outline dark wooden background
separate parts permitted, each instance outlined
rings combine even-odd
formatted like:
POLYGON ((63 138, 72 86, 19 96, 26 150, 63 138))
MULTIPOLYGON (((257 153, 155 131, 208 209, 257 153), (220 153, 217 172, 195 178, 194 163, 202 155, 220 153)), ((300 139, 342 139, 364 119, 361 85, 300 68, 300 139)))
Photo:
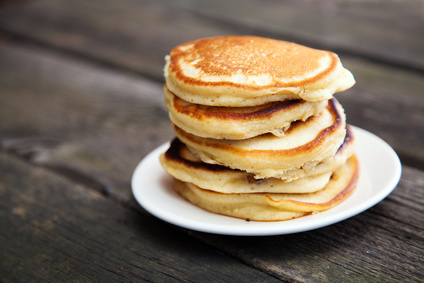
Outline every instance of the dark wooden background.
POLYGON ((361 1, 253 1, 220 0, 216 1, 116 0, 52 0, 14 1, 0 1, 0 282, 64 282, 170 281, 209 282, 285 281, 294 282, 420 282, 424 276, 424 1, 394 1, 365 0, 361 1), (153 217, 138 206, 131 194, 130 181, 134 168, 147 153, 174 136, 163 102, 162 90, 164 57, 175 45, 197 38, 227 34, 251 34, 286 40, 337 52, 345 65, 355 76, 357 83, 352 89, 336 95, 346 110, 349 123, 373 132, 388 142, 402 159, 403 171, 399 185, 389 197, 364 213, 335 225, 304 233, 269 237, 231 237, 194 232, 167 224, 153 217))

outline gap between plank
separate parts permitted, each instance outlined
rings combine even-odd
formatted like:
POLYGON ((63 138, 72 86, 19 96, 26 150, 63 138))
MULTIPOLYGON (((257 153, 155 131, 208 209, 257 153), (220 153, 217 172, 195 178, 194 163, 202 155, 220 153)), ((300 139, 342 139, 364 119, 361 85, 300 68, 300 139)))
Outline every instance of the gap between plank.
POLYGON ((16 43, 28 46, 32 46, 47 49, 56 53, 68 56, 72 56, 77 59, 83 60, 107 69, 125 74, 139 77, 143 77, 149 80, 163 84, 163 77, 158 77, 151 74, 135 70, 131 68, 117 64, 112 61, 105 60, 91 56, 83 52, 72 50, 66 48, 58 47, 54 45, 32 37, 27 37, 27 36, 6 30, 0 26, 0 38, 4 38, 9 39, 16 43))

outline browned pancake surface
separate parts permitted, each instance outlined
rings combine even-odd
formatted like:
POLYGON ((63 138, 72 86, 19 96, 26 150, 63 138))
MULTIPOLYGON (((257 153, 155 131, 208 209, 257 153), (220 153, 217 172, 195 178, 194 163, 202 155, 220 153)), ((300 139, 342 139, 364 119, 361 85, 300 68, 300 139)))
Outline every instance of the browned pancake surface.
POLYGON ((179 80, 189 85, 218 86, 227 85, 240 87, 255 90, 272 87, 303 87, 307 84, 312 84, 324 77, 335 69, 339 59, 333 52, 318 50, 289 42, 252 36, 227 36, 225 37, 207 38, 183 44, 174 48, 171 53, 170 69, 179 80), (206 81, 201 78, 188 77, 181 68, 180 61, 191 64, 202 72, 203 76, 214 76, 229 77, 235 74, 247 74, 251 76, 267 76, 271 80, 265 85, 244 84, 228 81, 206 81), (331 62, 316 74, 310 77, 300 78, 300 75, 309 74, 321 68, 320 60, 328 56, 331 62))
MULTIPOLYGON (((193 170, 200 170, 206 172, 229 172, 238 171, 243 172, 243 171, 231 168, 217 164, 212 164, 203 162, 199 159, 191 159, 184 155, 184 151, 186 150, 186 146, 177 138, 175 138, 168 149, 165 153, 167 159, 171 160, 182 167, 190 168, 193 170)), ((354 138, 352 130, 350 126, 346 124, 346 133, 345 138, 343 144, 339 148, 336 154, 342 154, 343 150, 350 146, 354 143, 354 138)), ((261 181, 252 179, 251 181, 261 181)), ((246 176, 249 175, 245 172, 246 176)))
POLYGON ((254 36, 224 36, 202 39, 182 44, 171 50, 170 55, 165 57, 166 61, 164 72, 167 86, 173 93, 186 101, 202 105, 236 107, 256 106, 271 102, 293 99, 302 99, 308 101, 324 101, 332 98, 334 93, 348 89, 356 82, 348 70, 344 68, 338 56, 330 51, 319 50, 284 41, 254 36))
POLYGON ((256 178, 267 178, 272 177, 290 180, 301 178, 315 167, 319 163, 335 155, 338 148, 342 145, 346 132, 345 118, 343 109, 337 100, 333 99, 327 102, 326 112, 300 123, 293 123, 284 137, 277 137, 271 134, 267 134, 244 140, 225 140, 202 138, 185 132, 174 125, 174 129, 178 138, 188 146, 190 150, 204 162, 223 165, 232 168, 254 173, 256 178))
POLYGON ((164 85, 165 103, 169 111, 169 116, 172 122, 177 126, 187 132, 200 137, 219 139, 233 139, 237 140, 250 138, 256 136, 266 133, 271 133, 277 136, 284 136, 286 131, 294 121, 304 121, 310 117, 319 115, 326 105, 326 101, 318 102, 308 102, 301 99, 272 102, 257 106, 243 107, 230 107, 210 106, 191 103, 184 100, 174 94, 164 85))
POLYGON ((268 118, 274 115, 278 112, 288 111, 293 108, 302 104, 306 104, 308 102, 301 100, 288 100, 268 103, 263 105, 250 107, 242 107, 238 108, 234 107, 231 108, 227 107, 223 107, 205 106, 188 103, 176 96, 175 95, 172 102, 176 111, 182 114, 188 115, 199 120, 206 118, 213 118, 223 120, 231 120, 248 121, 254 119, 261 119, 268 118))

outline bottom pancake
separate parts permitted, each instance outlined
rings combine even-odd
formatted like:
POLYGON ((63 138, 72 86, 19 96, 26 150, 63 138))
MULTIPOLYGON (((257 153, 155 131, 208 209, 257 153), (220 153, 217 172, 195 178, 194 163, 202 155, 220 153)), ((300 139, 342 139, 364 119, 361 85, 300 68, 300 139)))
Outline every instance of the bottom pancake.
POLYGON ((334 172, 329 182, 322 190, 312 193, 306 193, 296 194, 282 193, 278 194, 274 193, 232 194, 225 194, 199 188, 191 183, 187 183, 176 180, 174 189, 186 199, 197 206, 210 212, 238 218, 247 219, 255 221, 276 221, 287 220, 330 209, 344 200, 352 193, 356 186, 359 174, 359 168, 356 156, 352 156, 345 164, 334 172))

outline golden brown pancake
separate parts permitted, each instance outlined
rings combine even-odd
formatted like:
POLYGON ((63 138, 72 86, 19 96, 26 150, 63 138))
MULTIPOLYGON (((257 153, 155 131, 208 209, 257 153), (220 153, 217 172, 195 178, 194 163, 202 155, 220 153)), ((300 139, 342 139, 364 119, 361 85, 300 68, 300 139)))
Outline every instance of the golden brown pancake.
POLYGON ((207 189, 223 193, 256 193, 260 192, 285 193, 302 193, 313 192, 322 189, 328 182, 332 172, 324 173, 316 176, 306 177, 290 182, 286 182, 280 179, 272 178, 257 180, 250 174, 245 171, 232 169, 220 165, 204 163, 190 152, 185 145, 176 138, 172 143, 168 151, 160 156, 162 166, 168 174, 179 180, 192 183, 201 188, 207 189))
POLYGON ((319 114, 327 104, 327 101, 319 102, 309 102, 302 100, 288 100, 268 103, 260 106, 242 107, 226 107, 206 106, 187 102, 171 93, 165 85, 164 89, 166 105, 169 111, 170 118, 173 123, 183 130, 194 135, 207 138, 222 139, 244 139, 267 133, 271 133, 277 136, 283 136, 286 130, 289 128, 291 123, 299 120, 304 121, 308 118, 319 114))
POLYGON ((323 189, 313 193, 293 194, 270 194, 264 193, 242 194, 225 194, 199 188, 191 183, 187 183, 176 180, 174 188, 177 192, 193 204, 213 213, 221 214, 238 218, 247 219, 258 221, 272 221, 287 220, 330 209, 344 200, 352 193, 356 186, 359 174, 359 169, 356 157, 352 156, 344 165, 334 172, 328 184, 323 189))
POLYGON ((241 218, 260 221, 275 221, 295 218, 329 209, 344 200, 355 188, 359 174, 357 160, 354 154, 355 142, 351 129, 346 125, 343 107, 333 97, 334 93, 348 89, 355 83, 353 76, 341 63, 337 55, 328 51, 314 49, 284 41, 252 36, 224 36, 202 39, 182 44, 174 48, 166 58, 164 73, 166 81, 164 88, 166 105, 177 136, 166 153, 160 155, 160 161, 164 169, 175 178, 175 190, 192 203, 211 212, 241 218))
POLYGON ((332 158, 343 143, 346 132, 345 116, 342 106, 333 98, 321 114, 310 118, 304 122, 294 123, 284 137, 277 137, 271 134, 267 134, 243 140, 222 140, 198 137, 185 132, 178 127, 174 126, 177 137, 196 155, 205 163, 218 164, 228 167, 253 173, 257 179, 274 177, 290 181, 303 177, 321 162, 328 158, 332 158))
POLYGON ((160 156, 160 162, 167 173, 180 181, 192 183, 201 188, 223 193, 257 193, 261 192, 274 193, 309 193, 317 191, 321 189, 327 184, 332 173, 340 167, 354 154, 355 140, 349 126, 347 132, 344 142, 337 152, 335 156, 320 164, 306 176, 291 182, 286 182, 278 178, 254 179, 253 175, 244 171, 231 169, 222 165, 204 163, 189 151, 187 147, 177 138, 173 140, 168 150, 160 156))
POLYGON ((186 101, 197 104, 215 106, 228 106, 235 107, 256 106, 271 102, 289 99, 302 99, 308 101, 322 101, 331 99, 334 93, 350 88, 355 82, 351 73, 343 67, 338 56, 332 52, 314 49, 289 42, 253 36, 224 36, 202 39, 182 44, 171 50, 170 55, 166 57, 166 64, 164 71, 167 87, 176 95, 186 101))

